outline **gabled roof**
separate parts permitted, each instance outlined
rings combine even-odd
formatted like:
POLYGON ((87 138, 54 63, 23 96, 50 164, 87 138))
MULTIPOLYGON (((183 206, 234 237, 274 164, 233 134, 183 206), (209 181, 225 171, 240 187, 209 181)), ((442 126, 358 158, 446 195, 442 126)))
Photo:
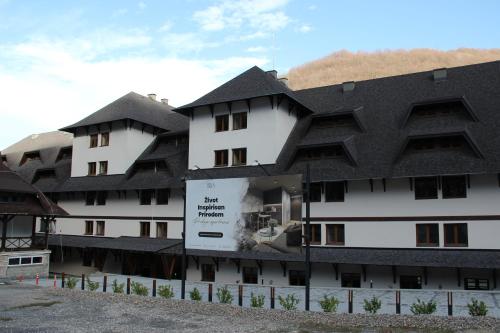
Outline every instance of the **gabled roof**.
POLYGON ((246 100, 254 98, 278 95, 284 95, 293 101, 304 107, 309 112, 312 110, 290 89, 271 74, 262 70, 259 67, 255 66, 227 82, 191 103, 185 105, 173 110, 186 115, 196 107, 211 105, 236 101, 246 100))
POLYGON ((60 129, 61 131, 74 132, 76 128, 99 124, 108 123, 115 121, 128 119, 143 123, 148 125, 168 131, 177 130, 188 127, 188 123, 186 119, 173 112, 171 106, 165 103, 152 100, 151 98, 143 96, 134 92, 130 92, 87 117, 73 124, 60 129))

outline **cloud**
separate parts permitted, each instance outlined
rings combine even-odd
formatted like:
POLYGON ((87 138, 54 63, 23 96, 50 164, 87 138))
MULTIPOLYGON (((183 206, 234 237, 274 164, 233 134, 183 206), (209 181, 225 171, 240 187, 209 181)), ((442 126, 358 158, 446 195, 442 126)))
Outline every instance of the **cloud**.
POLYGON ((311 31, 312 29, 312 27, 311 26, 307 24, 304 24, 302 25, 295 30, 302 33, 307 33, 311 31))
POLYGON ((140 10, 144 10, 147 6, 147 4, 145 2, 141 1, 138 3, 138 6, 140 10))
POLYGON ((317 6, 313 4, 308 6, 308 10, 309 10, 313 11, 317 9, 317 6))
POLYGON ((160 32, 165 32, 170 31, 173 25, 174 24, 170 21, 165 21, 162 26, 157 30, 160 32))
POLYGON ((246 52, 255 53, 265 52, 267 49, 262 46, 257 46, 253 47, 250 47, 246 49, 246 52))

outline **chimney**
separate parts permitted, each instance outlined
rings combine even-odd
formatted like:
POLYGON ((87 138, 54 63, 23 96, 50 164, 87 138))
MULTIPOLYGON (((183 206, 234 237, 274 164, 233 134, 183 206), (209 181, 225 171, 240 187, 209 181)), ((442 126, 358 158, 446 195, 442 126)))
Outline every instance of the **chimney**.
POLYGON ((277 71, 275 70, 272 70, 265 72, 269 74, 274 78, 277 79, 277 71))
POLYGON ((156 101, 156 96, 158 96, 154 93, 151 93, 147 95, 151 100, 156 101))
POLYGON ((162 98, 161 101, 163 104, 168 104, 168 99, 166 98, 162 98))
POLYGON ((441 68, 437 69, 434 69, 433 72, 433 77, 434 81, 442 81, 447 79, 447 68, 441 68))
POLYGON ((353 81, 342 82, 342 89, 344 93, 346 92, 350 92, 354 90, 355 86, 355 82, 353 81))
POLYGON ((277 80, 283 84, 288 87, 288 78, 286 77, 282 77, 277 80))

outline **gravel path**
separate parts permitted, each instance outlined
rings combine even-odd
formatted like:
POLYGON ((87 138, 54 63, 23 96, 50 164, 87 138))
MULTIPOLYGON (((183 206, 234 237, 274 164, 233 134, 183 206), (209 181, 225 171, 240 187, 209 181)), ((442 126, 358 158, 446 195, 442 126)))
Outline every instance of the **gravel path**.
POLYGON ((455 317, 451 318, 432 316, 361 315, 312 313, 293 311, 249 309, 229 305, 201 303, 126 295, 108 294, 36 287, 23 285, 0 285, 0 332, 166 332, 242 332, 271 332, 280 333, 295 332, 299 333, 316 332, 377 332, 379 327, 406 327, 410 330, 383 330, 383 332, 423 332, 416 329, 425 329, 432 332, 454 331, 459 332, 500 332, 500 319, 488 318, 455 317), (341 329, 348 327, 352 329, 341 329))

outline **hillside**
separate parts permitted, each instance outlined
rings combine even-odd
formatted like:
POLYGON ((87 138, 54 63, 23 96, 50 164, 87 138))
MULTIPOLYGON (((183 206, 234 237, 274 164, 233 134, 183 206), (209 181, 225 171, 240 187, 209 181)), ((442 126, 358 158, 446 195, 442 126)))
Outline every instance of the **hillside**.
POLYGON ((340 83, 347 81, 357 81, 401 74, 424 71, 444 67, 452 67, 491 61, 500 60, 500 49, 475 49, 461 48, 456 50, 442 51, 431 49, 394 50, 371 52, 358 52, 354 53, 344 50, 333 53, 325 57, 291 69, 288 75, 289 85, 294 90, 340 83))

